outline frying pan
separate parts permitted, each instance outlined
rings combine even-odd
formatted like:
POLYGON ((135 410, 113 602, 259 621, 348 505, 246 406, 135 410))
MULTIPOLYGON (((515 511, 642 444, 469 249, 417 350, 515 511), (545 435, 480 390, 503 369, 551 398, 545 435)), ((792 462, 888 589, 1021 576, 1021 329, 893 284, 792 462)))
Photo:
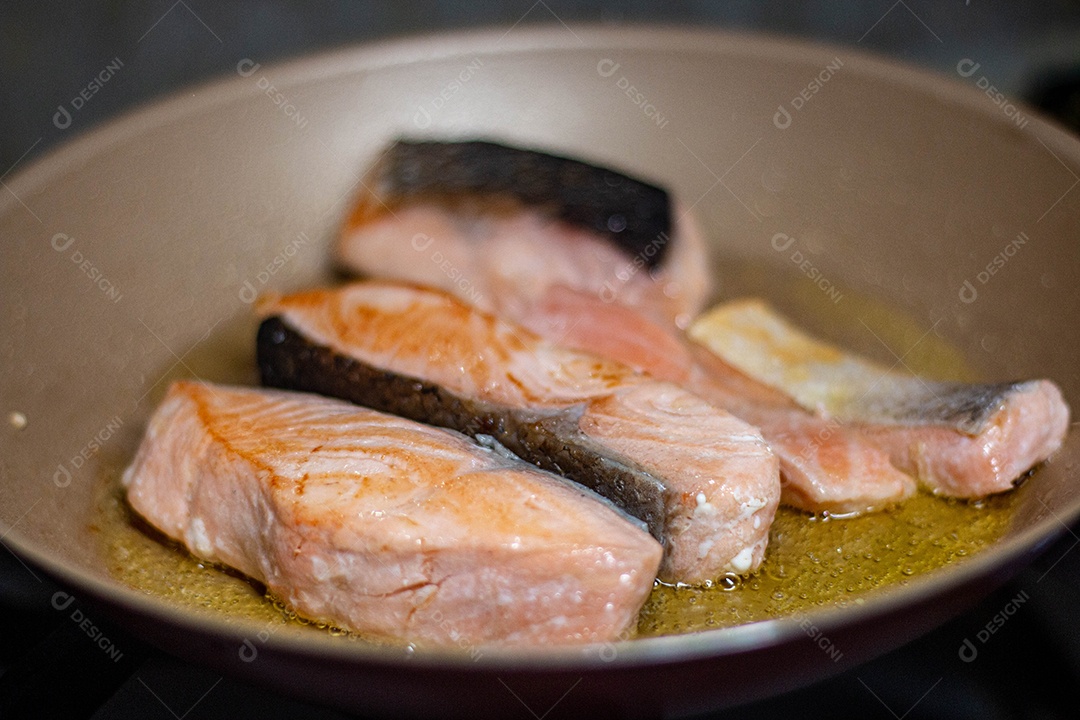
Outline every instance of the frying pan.
MULTIPOLYGON (((783 303, 791 286, 817 282, 774 241, 779 232, 804 242, 816 273, 844 292, 885 305, 953 346, 986 378, 1052 377, 1077 406, 1080 297, 1072 283, 1080 256, 1074 237, 1080 218, 1080 142, 1024 109, 1001 105, 981 91, 977 60, 958 57, 955 77, 938 77, 851 51, 766 38, 674 29, 556 28, 445 35, 372 45, 271 67, 238 57, 236 76, 155 104, 78 139, 7 179, 0 203, 0 342, 3 424, 0 428, 0 527, 5 545, 127 628, 171 652, 301 696, 362 712, 473 717, 543 716, 653 716, 701 712, 792 689, 896 647, 965 609, 1028 562, 1080 514, 1080 488, 1074 480, 1080 442, 1074 433, 1054 460, 1034 475, 1004 537, 972 558, 867 597, 864 603, 725 629, 584 648, 533 648, 471 656, 456 650, 412 652, 364 644, 318 632, 268 633, 256 622, 224 612, 200 612, 124 585, 106 568, 94 511, 102 486, 131 455, 166 377, 188 374, 219 328, 243 324, 254 292, 297 288, 327 280, 328 246, 359 184, 358 172, 396 135, 485 136, 588 158, 664 182, 694 207, 713 244, 721 293, 754 292, 783 303), (808 621, 844 652, 840 662, 822 651, 806 628, 808 621), (998 267, 994 259, 1022 232, 1028 240, 998 267)), ((852 334, 848 344, 891 363, 895 358, 873 338, 852 334)))

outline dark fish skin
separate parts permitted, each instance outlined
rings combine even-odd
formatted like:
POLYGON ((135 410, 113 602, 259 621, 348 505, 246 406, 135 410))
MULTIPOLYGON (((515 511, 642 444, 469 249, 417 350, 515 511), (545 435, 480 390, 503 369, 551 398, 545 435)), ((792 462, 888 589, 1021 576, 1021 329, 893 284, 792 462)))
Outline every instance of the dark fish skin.
POLYGON ((451 200, 456 196, 511 198, 530 208, 543 211, 560 220, 594 232, 609 239, 630 256, 641 259, 649 269, 657 267, 663 262, 671 229, 671 205, 668 192, 656 186, 611 169, 539 151, 512 147, 488 141, 441 142, 399 139, 385 153, 370 173, 369 180, 382 200, 392 206, 398 201, 422 199, 451 200))
POLYGON ((1030 391, 1034 386, 1036 381, 1021 381, 987 384, 923 381, 905 383, 903 394, 883 383, 881 388, 875 386, 862 397, 850 416, 841 416, 845 421, 894 425, 943 425, 973 436, 982 432, 991 418, 1008 400, 1013 393, 1030 391))
POLYGON ((644 522, 655 539, 665 545, 665 488, 662 482, 637 464, 611 455, 579 431, 577 422, 583 407, 547 411, 523 410, 461 397, 436 384, 376 368, 308 340, 276 315, 263 321, 257 333, 257 360, 262 383, 266 386, 322 394, 414 420, 455 430, 475 438, 489 435, 518 456, 543 469, 571 478, 601 495, 628 514, 644 522))

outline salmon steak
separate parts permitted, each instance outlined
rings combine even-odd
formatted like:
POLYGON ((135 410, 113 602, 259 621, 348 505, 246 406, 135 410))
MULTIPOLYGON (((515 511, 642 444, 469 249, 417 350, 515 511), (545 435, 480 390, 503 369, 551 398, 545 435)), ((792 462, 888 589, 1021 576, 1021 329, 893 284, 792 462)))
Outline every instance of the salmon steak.
POLYGON ((335 256, 342 267, 361 275, 416 283, 453 292, 481 309, 520 318, 530 316, 525 310, 542 301, 552 288, 566 287, 639 309, 661 321, 685 327, 703 308, 711 287, 703 239, 692 217, 661 188, 613 169, 543 152, 484 141, 444 142, 402 140, 388 146, 365 174, 360 195, 340 237, 335 256))
POLYGON ((497 442, 525 460, 584 484, 644 522, 666 550, 659 577, 670 582, 701 583, 729 573, 745 574, 755 569, 763 558, 780 491, 777 459, 755 428, 676 385, 651 378, 617 362, 556 345, 519 326, 476 309, 445 292, 396 283, 372 281, 260 300, 259 310, 264 318, 258 334, 258 363, 264 385, 321 393, 497 442))
POLYGON ((695 321, 689 334, 730 367, 785 395, 809 413, 858 430, 886 451, 895 465, 913 475, 932 492, 948 496, 974 498, 1008 490, 1020 476, 1058 450, 1068 430, 1070 413, 1059 388, 1048 379, 982 384, 937 381, 895 371, 809 336, 759 299, 737 301, 718 306, 695 321))
POLYGON ((174 383, 151 419, 142 444, 123 478, 129 503, 145 520, 204 560, 229 566, 260 582, 303 617, 378 638, 466 648, 525 644, 605 642, 631 634, 640 608, 651 591, 663 550, 641 525, 586 489, 451 432, 317 395, 181 381, 174 383))

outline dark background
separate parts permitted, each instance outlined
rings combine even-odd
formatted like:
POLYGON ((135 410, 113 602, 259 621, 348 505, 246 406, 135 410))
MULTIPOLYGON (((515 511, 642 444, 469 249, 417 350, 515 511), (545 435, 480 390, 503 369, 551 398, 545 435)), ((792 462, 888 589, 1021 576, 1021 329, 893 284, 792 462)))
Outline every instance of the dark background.
POLYGON ((264 63, 379 38, 459 28, 568 22, 693 24, 780 34, 863 48, 955 76, 956 58, 972 57, 1003 92, 1018 97, 1028 95, 1048 77, 1075 72, 1080 65, 1080 0, 1053 0, 1025 3, 1002 0, 906 0, 730 2, 634 2, 547 0, 452 2, 435 0, 407 3, 296 1, 239 2, 224 0, 73 0, 69 2, 0 0, 0 174, 26 155, 22 162, 126 109, 218 75, 233 75, 237 61, 245 57, 264 63), (124 65, 75 115, 71 126, 61 131, 51 122, 59 104, 67 105, 114 58, 124 65))
MULTIPOLYGON (((1076 128, 1080 127, 1080 1, 1048 0, 1044 2, 884 0, 857 2, 569 2, 560 0, 458 3, 267 2, 251 3, 184 0, 29 2, 0 1, 0 178, 54 147, 128 109, 219 75, 231 75, 241 57, 265 63, 374 39, 457 28, 581 22, 689 24, 790 35, 872 51, 954 76, 956 57, 974 58, 1005 94, 1029 100, 1076 128), (119 70, 72 115, 70 126, 62 129, 53 120, 60 106, 67 107, 103 68, 119 61, 119 70)), ((1034 566, 960 619, 900 650, 813 687, 715 717, 1006 718, 1080 718, 1080 574, 1079 529, 1063 529, 1063 536, 1034 566), (1022 591, 1030 598, 980 650, 975 662, 961 662, 957 651, 1022 591)), ((172 658, 127 636, 122 628, 99 625, 124 654, 121 663, 103 662, 100 653, 67 617, 49 606, 55 587, 34 581, 22 562, 0 549, 0 717, 189 718, 250 718, 344 717, 338 713, 275 696, 172 658)), ((521 718, 535 717, 523 707, 521 718)))

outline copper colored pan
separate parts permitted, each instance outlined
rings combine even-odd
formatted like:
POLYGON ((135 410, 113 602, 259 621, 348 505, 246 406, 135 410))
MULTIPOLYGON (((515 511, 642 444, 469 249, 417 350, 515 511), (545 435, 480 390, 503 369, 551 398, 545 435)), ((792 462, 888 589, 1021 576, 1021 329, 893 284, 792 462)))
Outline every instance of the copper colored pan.
MULTIPOLYGON (((776 236, 799 237, 819 274, 837 287, 895 309, 954 345, 986 378, 1052 377, 1080 408, 1080 296, 1077 292, 1080 142, 1022 109, 1020 120, 979 91, 969 63, 951 78, 930 75, 842 49, 698 31, 556 27, 432 37, 365 47, 272 67, 239 58, 235 77, 168 99, 80 138, 4 181, 10 192, 0 193, 0 411, 0 529, 5 545, 132 629, 172 652, 301 695, 355 710, 499 717, 521 712, 520 700, 570 716, 678 714, 706 710, 793 688, 888 650, 958 613, 1022 566, 1080 514, 1080 435, 1073 433, 1055 461, 1037 473, 1003 540, 965 563, 914 578, 855 606, 810 614, 813 624, 845 651, 839 664, 821 651, 795 618, 575 651, 547 648, 472 656, 454 651, 407 654, 309 631, 259 636, 264 627, 222 611, 197 613, 124 585, 108 571, 92 520, 102 478, 129 458, 166 376, 184 375, 221 329, 244 324, 254 292, 313 284, 327 277, 327 247, 356 189, 358 171, 395 134, 484 135, 604 161, 668 183, 699 212, 720 261, 721 292, 749 290, 784 301, 783 277, 808 282, 776 236), (1028 242, 990 275, 986 267, 1021 232, 1028 242), (757 275, 725 274, 725 267, 764 267, 757 275)), ((860 350, 883 355, 871 337, 860 350)))

